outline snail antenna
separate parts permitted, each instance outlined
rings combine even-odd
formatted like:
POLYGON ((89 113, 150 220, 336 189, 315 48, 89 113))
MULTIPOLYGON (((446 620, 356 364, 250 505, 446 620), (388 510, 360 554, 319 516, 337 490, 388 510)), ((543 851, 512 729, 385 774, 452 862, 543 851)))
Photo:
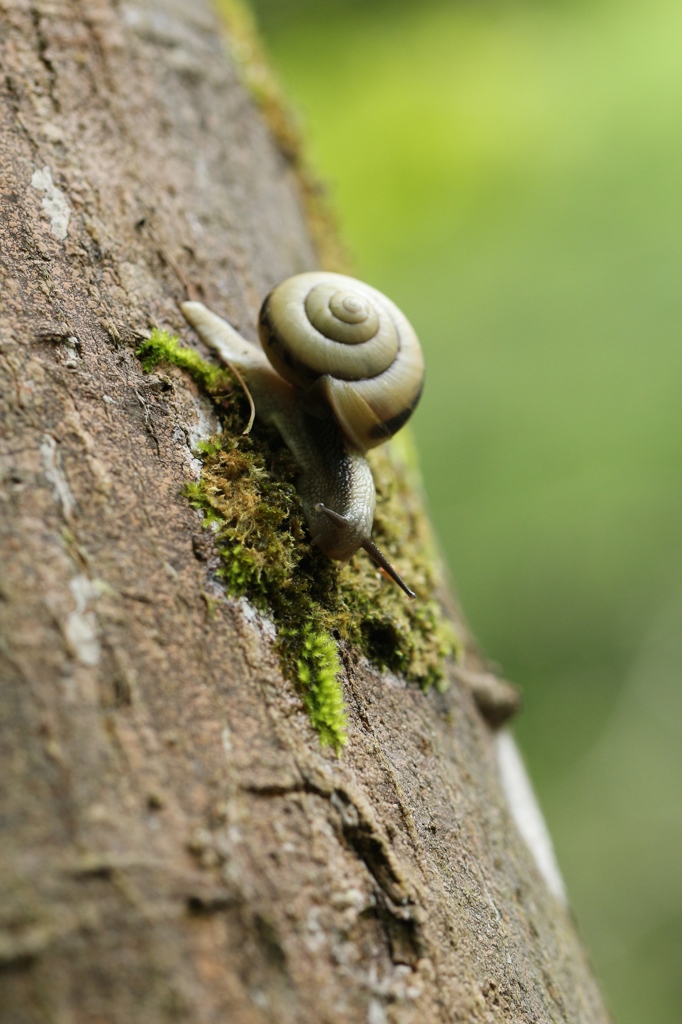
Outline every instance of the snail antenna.
POLYGON ((372 540, 363 541, 361 546, 370 556, 389 576, 404 592, 410 599, 414 599, 416 595, 405 583, 392 565, 372 540))
POLYGON ((347 527, 351 526, 350 520, 346 517, 327 507, 322 503, 320 502, 315 505, 315 511, 322 512, 335 523, 340 526, 347 527))
MULTIPOLYGON (((368 539, 359 544, 370 556, 403 591, 411 600, 417 596, 405 583, 392 565, 372 540, 368 539)), ((322 503, 317 503, 314 508, 318 512, 322 512, 338 525, 347 527, 351 524, 348 518, 327 507, 322 503)))

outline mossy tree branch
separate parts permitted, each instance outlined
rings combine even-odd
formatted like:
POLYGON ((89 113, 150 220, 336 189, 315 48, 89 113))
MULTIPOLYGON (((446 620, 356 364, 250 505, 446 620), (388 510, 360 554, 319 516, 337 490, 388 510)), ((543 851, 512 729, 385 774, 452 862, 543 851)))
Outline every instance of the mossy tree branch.
POLYGON ((399 447, 376 461, 382 546, 412 564, 423 599, 407 614, 362 557, 341 573, 311 552, 297 517, 291 462, 276 437, 256 429, 250 441, 220 427, 246 412, 225 371, 212 369, 178 313, 186 286, 249 335, 261 298, 276 281, 317 264, 292 153, 278 145, 226 56, 208 5, 168 0, 25 3, 0 1, 0 417, 0 672, 4 762, 0 802, 4 839, 0 854, 0 1019, 15 1024, 68 1020, 155 1024, 173 1020, 251 1022, 606 1021, 606 1016, 555 879, 521 837, 518 799, 501 785, 499 740, 488 722, 506 706, 442 584, 412 468, 399 447), (325 619, 287 620, 292 581, 311 594, 325 619), (451 640, 437 630, 445 607, 460 642, 460 662, 444 657, 451 640), (347 707, 347 746, 325 731, 339 717, 337 678, 347 707), (249 560, 224 556, 229 533, 251 549, 252 575, 238 580, 249 560), (166 339, 163 363, 147 349, 147 372, 135 353, 148 338, 166 339), (444 670, 450 687, 421 688, 444 670), (315 566, 308 578, 298 568, 306 557, 315 566), (168 359, 172 334, 182 343, 168 359))
MULTIPOLYGON (((195 350, 180 345, 177 338, 155 329, 137 350, 145 371, 163 364, 181 367, 212 397, 221 416, 220 435, 197 444, 203 463, 201 479, 188 485, 185 492, 192 505, 204 515, 204 526, 213 529, 221 565, 217 573, 230 596, 246 596, 258 609, 274 618, 283 669, 297 685, 321 741, 338 751, 346 742, 346 717, 341 684, 342 667, 337 648, 339 640, 364 655, 378 668, 400 671, 406 680, 427 689, 432 685, 445 687, 448 661, 460 653, 453 628, 432 595, 438 584, 434 551, 424 552, 416 542, 423 511, 411 506, 398 486, 402 475, 391 465, 391 486, 384 480, 379 492, 376 531, 385 534, 390 523, 393 543, 402 540, 401 560, 409 577, 418 579, 419 601, 409 604, 394 587, 386 586, 377 570, 363 558, 341 571, 310 542, 295 484, 297 468, 279 438, 258 425, 247 439, 241 427, 245 414, 237 383, 222 369, 205 361, 195 350)), ((404 492, 411 482, 402 479, 404 492)))

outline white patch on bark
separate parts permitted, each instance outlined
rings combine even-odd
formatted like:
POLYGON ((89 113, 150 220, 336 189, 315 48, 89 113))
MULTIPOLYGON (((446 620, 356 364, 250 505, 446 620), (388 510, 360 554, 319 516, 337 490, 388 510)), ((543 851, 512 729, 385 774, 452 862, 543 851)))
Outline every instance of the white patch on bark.
POLYGON ((189 426, 188 432, 191 448, 195 451, 199 441, 205 441, 222 432, 221 424, 208 399, 191 396, 197 417, 197 423, 189 426))
POLYGON ((198 455, 199 450, 198 446, 199 442, 207 441, 214 436, 222 433, 222 427, 208 400, 192 396, 197 418, 196 424, 185 427, 176 426, 173 435, 175 441, 187 449, 189 465, 194 479, 200 479, 203 464, 202 460, 198 455))
POLYGON ((370 1000, 368 1007, 367 1020, 367 1024, 386 1024, 387 1018, 386 1011, 382 1003, 378 1000, 374 998, 370 1000))
POLYGON ((551 839, 525 767, 513 737, 509 731, 503 730, 498 733, 496 741, 496 753, 502 785, 513 820, 532 854, 538 869, 552 894, 566 905, 567 901, 565 887, 555 856, 551 839))
POLYGON ((314 906, 309 909, 305 923, 306 933, 303 938, 304 944, 310 953, 314 954, 325 948, 328 943, 328 938, 324 928, 319 919, 322 912, 322 908, 318 906, 314 906))
POLYGON ((244 618, 249 624, 257 628, 260 633, 270 641, 276 640, 277 636, 276 626, 272 620, 260 612, 245 598, 240 598, 236 601, 240 608, 244 618))
POLYGON ((67 617, 64 629, 66 640, 73 655, 82 665, 95 666, 100 662, 101 652, 95 613, 87 608, 88 604, 99 597, 102 591, 101 585, 81 574, 72 579, 69 585, 76 607, 67 617))
POLYGON ((64 193, 54 183, 50 167, 46 166, 41 169, 36 169, 32 176, 31 183, 33 187, 46 193, 42 201, 42 205, 45 212, 50 219, 50 229, 52 234, 60 240, 67 238, 70 216, 71 212, 64 193))
POLYGON ((61 468, 61 462, 57 443, 51 435, 45 434, 41 440, 40 451, 46 477, 51 487, 56 500, 61 505, 64 517, 67 521, 71 518, 75 505, 75 500, 67 480, 61 468))
POLYGON ((233 750, 233 745, 231 737, 231 732, 228 726, 224 726, 221 733, 221 739, 224 751, 229 760, 233 750))

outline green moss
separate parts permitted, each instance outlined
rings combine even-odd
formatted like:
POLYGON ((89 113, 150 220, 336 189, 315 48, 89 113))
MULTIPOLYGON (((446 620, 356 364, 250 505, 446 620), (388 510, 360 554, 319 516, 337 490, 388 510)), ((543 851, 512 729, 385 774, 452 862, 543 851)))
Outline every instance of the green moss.
POLYGON ((424 689, 444 685, 446 660, 457 655, 457 640, 436 599, 438 565, 409 460, 371 453, 378 497, 374 537, 418 595, 412 603, 382 575, 362 551, 342 570, 311 545, 295 484, 296 466, 278 434, 257 421, 250 436, 240 434, 248 412, 246 399, 227 371, 212 366, 164 332, 155 331, 139 350, 145 369, 166 361, 185 369, 199 385, 213 395, 222 415, 224 434, 197 445, 203 464, 201 480, 187 485, 185 493, 192 506, 202 512, 204 525, 213 529, 220 558, 219 576, 229 594, 246 597, 275 621, 283 670, 298 688, 320 741, 338 750, 346 741, 346 716, 340 683, 339 645, 363 654, 378 668, 393 670, 424 689))
POLYGON ((180 345, 177 337, 164 330, 154 328, 150 336, 140 347, 137 352, 144 371, 148 372, 157 365, 164 362, 173 364, 187 371, 201 388, 213 397, 232 389, 232 376, 221 367, 206 362, 195 350, 180 345))
POLYGON ((295 638, 301 652, 296 664, 298 680, 304 692, 304 699, 313 727, 318 730, 322 742, 337 747, 346 742, 346 710, 338 680, 341 668, 337 645, 327 632, 308 622, 295 638))

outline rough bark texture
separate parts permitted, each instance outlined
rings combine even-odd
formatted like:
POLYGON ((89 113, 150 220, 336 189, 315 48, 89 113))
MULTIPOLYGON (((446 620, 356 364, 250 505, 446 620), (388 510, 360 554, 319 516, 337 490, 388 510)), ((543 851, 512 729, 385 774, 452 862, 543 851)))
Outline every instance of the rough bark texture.
POLYGON ((248 332, 264 292, 287 274, 315 266, 293 175, 224 53, 211 12, 196 0, 121 4, 111 0, 0 0, 1 484, 0 650, 2 751, 0 887, 0 1017, 3 1022, 298 1022, 602 1022, 607 1019, 566 909, 548 889, 512 820, 500 787, 494 734, 457 678, 447 694, 424 693, 349 660, 344 686, 351 713, 350 743, 340 759, 320 747, 292 685, 282 678, 268 625, 242 601, 220 600, 213 618, 205 536, 180 491, 198 472, 188 441, 202 414, 196 391, 181 374, 144 376, 133 351, 152 325, 186 331, 176 305, 183 296, 172 260, 218 310, 248 332))

